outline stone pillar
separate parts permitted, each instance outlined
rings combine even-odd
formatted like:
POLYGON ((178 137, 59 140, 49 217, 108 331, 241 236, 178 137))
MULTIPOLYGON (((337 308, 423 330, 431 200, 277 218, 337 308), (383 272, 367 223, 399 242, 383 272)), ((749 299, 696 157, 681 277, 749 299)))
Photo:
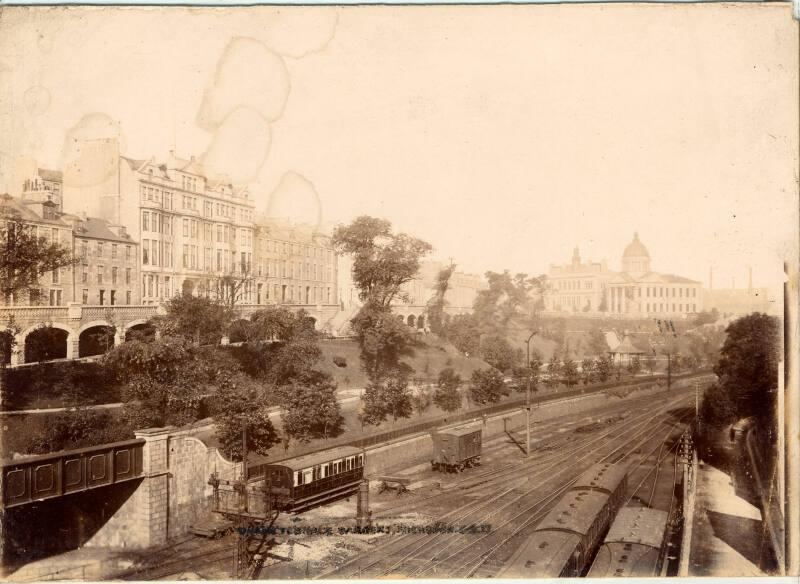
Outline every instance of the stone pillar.
POLYGON ((10 365, 18 365, 24 363, 25 347, 25 338, 21 334, 17 334, 15 340, 15 345, 12 349, 10 357, 10 365))
POLYGON ((166 543, 168 532, 168 511, 169 505, 168 474, 168 440, 170 432, 177 430, 172 426, 161 428, 152 428, 136 431, 135 436, 146 440, 143 453, 143 466, 144 480, 137 490, 140 495, 136 511, 136 523, 139 533, 136 539, 145 542, 146 547, 166 543))
POLYGON ((67 343, 66 358, 69 359, 73 359, 79 357, 79 334, 75 332, 69 332, 66 342, 67 343))

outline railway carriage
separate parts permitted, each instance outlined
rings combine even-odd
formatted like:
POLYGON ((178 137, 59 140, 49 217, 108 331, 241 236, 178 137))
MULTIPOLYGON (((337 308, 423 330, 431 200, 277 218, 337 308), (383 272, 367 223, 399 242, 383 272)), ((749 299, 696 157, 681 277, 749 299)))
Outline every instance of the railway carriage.
POLYGON ((596 465, 580 476, 565 495, 537 526, 535 531, 512 556, 498 575, 505 578, 522 577, 578 577, 585 572, 611 521, 624 501, 627 485, 627 473, 624 467, 607 463, 596 465))
POLYGON ((480 464, 480 460, 482 445, 482 428, 473 426, 432 431, 432 456, 431 465, 433 470, 441 470, 447 472, 460 472, 467 468, 480 464))
POLYGON ((620 512, 610 528, 587 576, 600 578, 611 577, 652 577, 659 576, 664 558, 664 543, 668 514, 664 511, 643 507, 625 507, 620 512))
POLYGON ((324 503, 349 496, 355 493, 364 477, 365 455, 364 451, 354 447, 344 446, 268 464, 258 465, 250 468, 248 474, 251 480, 262 479, 274 495, 273 499, 278 510, 286 512, 299 512, 324 503))

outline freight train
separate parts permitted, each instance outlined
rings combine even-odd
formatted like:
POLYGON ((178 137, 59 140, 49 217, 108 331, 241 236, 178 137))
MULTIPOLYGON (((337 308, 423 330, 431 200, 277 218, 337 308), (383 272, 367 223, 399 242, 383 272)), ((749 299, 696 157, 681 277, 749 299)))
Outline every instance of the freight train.
POLYGON ((601 463, 593 466, 574 483, 563 497, 536 527, 535 531, 511 557, 497 576, 501 578, 562 577, 579 577, 585 573, 596 550, 626 497, 627 479, 627 467, 606 463, 601 463))

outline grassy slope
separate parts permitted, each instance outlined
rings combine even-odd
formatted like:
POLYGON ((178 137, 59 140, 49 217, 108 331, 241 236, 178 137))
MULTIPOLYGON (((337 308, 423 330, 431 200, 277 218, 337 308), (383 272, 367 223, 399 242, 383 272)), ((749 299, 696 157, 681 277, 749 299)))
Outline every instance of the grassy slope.
MULTIPOLYGON (((433 335, 421 335, 413 356, 404 359, 415 371, 414 376, 434 380, 442 369, 450 366, 464 379, 468 379, 475 369, 489 367, 483 360, 475 357, 466 357, 449 344, 443 342, 433 335)), ((321 370, 333 376, 340 389, 351 388, 363 388, 368 380, 361 368, 358 345, 355 340, 344 339, 340 340, 323 341, 320 345, 323 355, 317 366, 321 370), (346 361, 346 367, 337 367, 333 361, 334 356, 343 357, 346 361)))

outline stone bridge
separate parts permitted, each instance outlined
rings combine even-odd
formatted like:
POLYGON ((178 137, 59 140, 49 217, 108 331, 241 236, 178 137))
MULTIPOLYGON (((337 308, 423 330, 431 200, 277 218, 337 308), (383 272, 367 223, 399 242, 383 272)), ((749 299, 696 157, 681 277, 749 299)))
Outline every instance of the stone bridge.
MULTIPOLYGON (((8 363, 13 366, 42 360, 71 359, 99 354, 129 338, 131 331, 147 331, 150 327, 148 321, 154 316, 165 312, 161 305, 137 305, 95 306, 76 304, 64 306, 24 306, 0 307, 0 335, 13 336, 14 344, 8 363)), ((339 305, 308 305, 292 304, 283 306, 294 311, 305 310, 315 321, 315 326, 321 330, 339 311, 339 305)), ((235 307, 239 319, 249 319, 253 313, 271 305, 239 305, 235 307)))
MULTIPOLYGON (((413 328, 424 329, 427 324, 427 305, 398 304, 392 305, 392 311, 409 326, 413 328)), ((473 308, 446 306, 444 316, 445 321, 455 315, 471 313, 473 308)))

